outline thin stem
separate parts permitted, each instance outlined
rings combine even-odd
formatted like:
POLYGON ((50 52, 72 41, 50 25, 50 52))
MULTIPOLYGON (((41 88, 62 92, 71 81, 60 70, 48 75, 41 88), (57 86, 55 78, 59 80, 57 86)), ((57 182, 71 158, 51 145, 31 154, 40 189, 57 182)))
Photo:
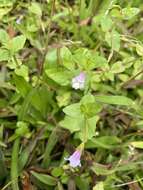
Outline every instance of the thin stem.
POLYGON ((55 5, 55 1, 57 0, 53 0, 52 3, 51 11, 50 15, 50 19, 48 29, 46 40, 45 47, 45 49, 41 63, 40 72, 39 71, 40 75, 41 75, 43 71, 44 64, 46 55, 48 51, 49 40, 50 38, 49 39, 51 29, 52 21, 52 16, 54 15, 55 5))
POLYGON ((20 138, 17 138, 14 143, 13 146, 12 152, 11 165, 11 176, 12 186, 12 190, 19 190, 18 181, 18 156, 19 150, 20 138))

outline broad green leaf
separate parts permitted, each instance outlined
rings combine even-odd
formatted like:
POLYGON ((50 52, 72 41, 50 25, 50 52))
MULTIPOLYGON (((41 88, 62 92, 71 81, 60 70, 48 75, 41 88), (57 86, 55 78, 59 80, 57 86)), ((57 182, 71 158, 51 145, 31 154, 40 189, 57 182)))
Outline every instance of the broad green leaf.
POLYGON ((109 46, 114 50, 118 52, 120 48, 120 34, 115 30, 110 31, 112 32, 107 32, 105 36, 105 39, 109 46))
POLYGON ((31 103, 36 110, 40 111, 40 112, 44 118, 47 116, 47 112, 48 112, 51 99, 51 92, 46 88, 47 87, 43 85, 39 88, 35 88, 35 91, 31 100, 31 103))
POLYGON ((7 51, 9 50, 4 49, 0 49, 0 61, 5 61, 9 60, 10 56, 9 52, 7 51))
POLYGON ((74 103, 76 104, 72 104, 64 108, 63 111, 66 115, 73 117, 76 117, 74 118, 81 116, 82 112, 81 114, 80 105, 79 103, 74 103))
POLYGON ((21 66, 16 68, 15 71, 16 75, 23 77, 27 82, 29 80, 28 73, 28 67, 25 65, 21 65, 21 66))
POLYGON ((108 16, 103 16, 101 20, 101 27, 104 32, 105 32, 109 31, 112 27, 113 23, 110 17, 108 16))
POLYGON ((46 55, 45 59, 44 68, 45 70, 53 67, 54 66, 52 65, 57 66, 57 58, 58 60, 57 53, 58 55, 57 51, 59 51, 55 48, 52 48, 51 50, 50 48, 46 55))
POLYGON ((9 50, 14 53, 22 49, 26 41, 26 37, 24 35, 21 35, 14 37, 10 43, 8 47, 9 50))
POLYGON ((110 72, 116 74, 116 73, 120 73, 124 71, 125 69, 125 68, 121 61, 117 61, 119 62, 114 63, 111 68, 110 72))
POLYGON ((70 70, 74 70, 75 64, 73 60, 73 57, 70 51, 67 47, 64 47, 61 49, 60 50, 61 61, 64 67, 70 70))
POLYGON ((8 34, 5 30, 1 29, 0 30, 0 42, 4 44, 6 44, 10 39, 8 34))
POLYGON ((80 190, 89 190, 90 187, 88 178, 87 178, 80 176, 76 176, 75 180, 76 184, 79 189, 80 190))
POLYGON ((73 117, 65 116, 64 120, 62 120, 59 124, 60 126, 67 129, 72 133, 76 131, 80 131, 80 130, 84 125, 84 118, 83 117, 79 117, 75 118, 73 117))
POLYGON ((93 135, 94 137, 96 133, 95 134, 96 130, 95 132, 96 128, 96 125, 99 119, 99 116, 96 116, 92 117, 88 119, 84 120, 83 125, 80 130, 77 134, 78 136, 82 141, 92 139, 93 135))
POLYGON ((143 141, 135 141, 130 143, 133 147, 141 149, 143 149, 143 141))
POLYGON ((30 8, 29 6, 29 10, 30 12, 35 14, 39 16, 42 16, 42 11, 39 3, 35 2, 32 2, 30 8))
POLYGON ((103 182, 100 182, 96 184, 93 188, 93 190, 104 190, 104 187, 103 182))
POLYGON ((37 173, 33 171, 31 172, 34 177, 41 182, 47 185, 51 186, 55 186, 57 183, 57 182, 56 178, 53 177, 49 175, 38 173, 37 173))
POLYGON ((52 68, 54 69, 48 69, 45 71, 48 77, 50 78, 57 83, 62 86, 66 86, 70 84, 71 73, 70 72, 63 69, 58 68, 60 69, 56 69, 52 68))
POLYGON ((139 56, 143 56, 143 46, 139 44, 137 44, 136 47, 136 51, 139 56))
POLYGON ((122 13, 123 19, 128 20, 137 15, 140 11, 140 10, 141 9, 132 7, 129 7, 122 9, 122 13))
POLYGON ((130 98, 123 96, 114 96, 110 95, 112 96, 106 95, 96 95, 95 98, 96 101, 108 104, 120 105, 131 106, 135 105, 135 104, 130 98))
POLYGON ((83 97, 80 102, 81 106, 80 107, 82 112, 85 116, 89 118, 94 116, 101 111, 102 107, 103 106, 99 103, 94 101, 96 100, 95 99, 93 95, 89 94, 88 94, 84 96, 83 97))
POLYGON ((83 48, 79 48, 81 49, 76 50, 74 56, 75 61, 79 66, 81 69, 90 70, 97 68, 101 68, 100 67, 104 69, 107 69, 108 67, 108 63, 106 59, 98 54, 97 52, 93 52, 88 50, 89 49, 83 48))
POLYGON ((59 167, 56 167, 52 169, 51 173, 54 177, 58 177, 62 175, 64 171, 63 170, 63 169, 59 167))

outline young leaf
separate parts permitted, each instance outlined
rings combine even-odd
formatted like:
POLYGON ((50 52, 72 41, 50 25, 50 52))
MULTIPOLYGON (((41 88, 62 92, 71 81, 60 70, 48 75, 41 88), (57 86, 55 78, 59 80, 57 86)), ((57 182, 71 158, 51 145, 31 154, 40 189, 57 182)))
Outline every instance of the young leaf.
POLYGON ((128 20, 137 15, 140 11, 140 9, 138 8, 131 7, 133 8, 129 7, 128 7, 123 9, 122 8, 122 13, 123 19, 128 20))

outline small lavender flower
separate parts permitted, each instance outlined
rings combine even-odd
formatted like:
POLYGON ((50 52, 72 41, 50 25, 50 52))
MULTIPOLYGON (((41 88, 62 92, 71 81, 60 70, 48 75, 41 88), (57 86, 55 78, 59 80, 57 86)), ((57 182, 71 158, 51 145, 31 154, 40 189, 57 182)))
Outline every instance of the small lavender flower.
POLYGON ((16 23, 19 24, 21 24, 21 18, 20 17, 16 19, 16 23))
POLYGON ((77 150, 68 158, 65 158, 66 161, 67 159, 70 163, 70 166, 76 168, 74 167, 81 166, 80 159, 81 155, 81 151, 77 150))
POLYGON ((85 79, 86 77, 84 72, 81 72, 80 74, 72 79, 72 87, 75 89, 82 89, 80 90, 84 89, 85 83, 85 79))

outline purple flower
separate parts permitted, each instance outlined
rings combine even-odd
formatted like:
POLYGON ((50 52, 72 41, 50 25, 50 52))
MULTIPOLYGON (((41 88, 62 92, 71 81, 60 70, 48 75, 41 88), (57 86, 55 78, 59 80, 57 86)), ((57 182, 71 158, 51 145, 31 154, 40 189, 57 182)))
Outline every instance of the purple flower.
POLYGON ((85 79, 86 77, 84 72, 81 72, 80 74, 72 79, 72 87, 75 89, 82 89, 80 90, 84 89, 85 83, 85 79))
POLYGON ((81 166, 80 159, 81 155, 81 151, 77 150, 68 158, 65 158, 66 161, 67 159, 70 163, 70 166, 76 168, 74 167, 81 166))
POLYGON ((17 24, 21 24, 21 19, 20 16, 17 20, 16 18, 16 22, 17 24))

